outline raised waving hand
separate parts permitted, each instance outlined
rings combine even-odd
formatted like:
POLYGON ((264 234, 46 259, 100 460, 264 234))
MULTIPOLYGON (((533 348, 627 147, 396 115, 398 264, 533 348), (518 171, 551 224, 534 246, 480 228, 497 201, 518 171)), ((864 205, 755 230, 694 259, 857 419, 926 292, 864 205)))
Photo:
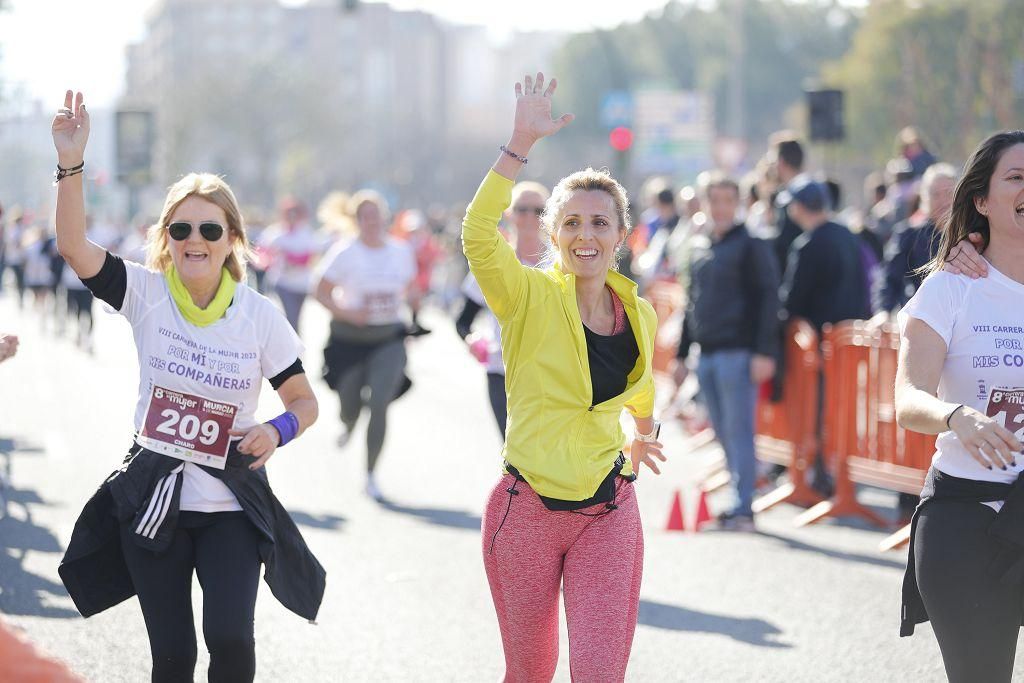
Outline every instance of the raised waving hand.
POLYGON ((557 80, 552 78, 545 89, 544 75, 539 71, 535 79, 525 75, 524 81, 515 83, 516 104, 513 133, 503 150, 503 154, 492 168, 499 174, 510 179, 515 179, 526 159, 533 145, 539 140, 555 133, 570 123, 574 118, 573 114, 565 114, 556 119, 552 119, 552 97, 557 88, 557 80))
POLYGON ((53 139, 58 157, 56 222, 57 244, 58 250, 78 276, 83 279, 95 276, 103 265, 106 254, 105 250, 87 239, 86 230, 83 178, 84 155, 90 129, 90 118, 86 110, 82 93, 75 94, 70 90, 65 92, 64 106, 58 109, 51 126, 53 139))
POLYGON ((80 164, 83 160, 90 129, 90 120, 84 104, 82 92, 74 94, 70 89, 65 93, 64 106, 59 109, 52 122, 52 135, 55 147, 58 154, 58 164, 64 168, 69 168, 80 164))
POLYGON ((538 72, 535 80, 527 75, 522 83, 515 84, 516 104, 514 131, 513 135, 534 142, 557 132, 574 120, 574 114, 565 114, 557 119, 552 119, 552 97, 557 88, 557 80, 552 78, 545 90, 543 73, 538 72))

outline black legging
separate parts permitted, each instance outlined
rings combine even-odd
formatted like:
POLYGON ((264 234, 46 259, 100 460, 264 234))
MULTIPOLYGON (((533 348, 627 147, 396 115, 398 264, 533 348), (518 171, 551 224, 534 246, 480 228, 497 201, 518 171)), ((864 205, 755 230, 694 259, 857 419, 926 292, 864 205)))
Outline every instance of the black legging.
POLYGON ((253 624, 261 561, 258 550, 259 533, 242 512, 201 513, 182 511, 174 538, 166 552, 159 554, 141 548, 133 542, 129 524, 121 526, 123 554, 140 602, 149 637, 153 662, 152 679, 154 683, 192 682, 197 652, 191 597, 192 575, 195 570, 203 590, 203 633, 210 656, 209 682, 252 682, 255 675, 255 648, 253 624))
POLYGON ((990 567, 999 549, 998 542, 986 531, 997 514, 990 507, 974 502, 935 500, 926 504, 919 514, 913 551, 915 560, 918 586, 940 648, 948 679, 953 683, 967 682, 990 683, 1011 680, 1016 645, 1022 618, 1022 585, 1004 585, 991 575, 990 567))

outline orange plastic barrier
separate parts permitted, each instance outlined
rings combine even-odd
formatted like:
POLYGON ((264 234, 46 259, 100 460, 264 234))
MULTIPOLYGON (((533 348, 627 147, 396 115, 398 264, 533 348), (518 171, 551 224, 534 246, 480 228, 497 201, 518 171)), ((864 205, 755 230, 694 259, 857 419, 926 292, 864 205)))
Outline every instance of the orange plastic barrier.
POLYGON ((43 655, 27 641, 12 631, 11 627, 0 620, 0 681, 16 681, 20 683, 83 683, 83 679, 71 672, 64 664, 51 660, 43 655))
POLYGON ((784 501, 805 507, 820 502, 823 498, 807 485, 806 471, 813 463, 818 444, 815 408, 818 402, 818 380, 820 368, 817 334, 812 326, 803 319, 789 322, 785 333, 783 395, 780 402, 761 400, 757 408, 755 445, 758 459, 788 467, 790 471, 789 482, 756 499, 753 505, 754 512, 761 512, 784 501))
POLYGON ((826 325, 823 332, 822 352, 825 381, 823 443, 835 481, 835 495, 796 518, 799 525, 813 523, 827 516, 860 516, 884 528, 888 522, 856 501, 856 483, 906 493, 919 493, 934 450, 935 437, 908 432, 896 425, 894 387, 900 337, 894 327, 869 328, 864 321, 846 321, 832 326, 826 325))

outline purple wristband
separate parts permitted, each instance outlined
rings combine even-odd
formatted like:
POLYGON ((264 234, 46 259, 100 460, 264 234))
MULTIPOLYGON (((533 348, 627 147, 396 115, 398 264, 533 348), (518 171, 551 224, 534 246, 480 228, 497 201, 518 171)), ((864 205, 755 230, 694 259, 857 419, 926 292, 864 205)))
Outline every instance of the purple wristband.
POLYGON ((299 429, 299 423, 297 417, 291 411, 287 411, 267 422, 271 425, 278 431, 280 438, 279 447, 285 445, 295 438, 299 429))

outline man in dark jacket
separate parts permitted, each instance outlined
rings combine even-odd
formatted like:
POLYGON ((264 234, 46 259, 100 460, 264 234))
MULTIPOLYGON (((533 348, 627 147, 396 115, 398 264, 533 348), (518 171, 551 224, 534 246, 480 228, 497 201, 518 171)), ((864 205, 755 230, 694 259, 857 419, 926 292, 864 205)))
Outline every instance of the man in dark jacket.
POLYGON ((855 236, 845 227, 828 219, 829 202, 827 188, 817 181, 805 179, 783 194, 790 216, 804 233, 793 242, 789 252, 786 269, 780 294, 783 308, 789 317, 806 318, 820 332, 824 324, 868 317, 869 303, 863 273, 860 244, 855 236))
POLYGON ((716 435, 725 451, 735 495, 735 506, 719 518, 721 529, 753 531, 754 527, 752 506, 755 478, 754 428, 757 387, 774 376, 779 337, 778 272, 775 259, 768 244, 751 236, 744 225, 735 221, 740 199, 738 183, 724 176, 713 176, 706 185, 703 198, 704 212, 709 216, 711 227, 709 235, 693 236, 689 252, 689 277, 676 378, 680 383, 685 376, 685 359, 694 343, 699 344, 701 353, 697 373, 701 391, 716 435))
MULTIPOLYGON (((783 310, 788 318, 804 318, 814 326, 820 335, 824 325, 850 319, 863 319, 869 317, 869 298, 864 276, 860 242, 846 227, 830 220, 828 191, 824 184, 810 179, 792 185, 784 199, 791 217, 804 232, 791 247, 780 293, 783 310)), ((812 486, 825 496, 831 495, 832 484, 820 452, 816 458, 812 486)), ((818 403, 818 425, 820 433, 823 402, 818 403)), ((825 395, 821 384, 819 396, 825 395)))

